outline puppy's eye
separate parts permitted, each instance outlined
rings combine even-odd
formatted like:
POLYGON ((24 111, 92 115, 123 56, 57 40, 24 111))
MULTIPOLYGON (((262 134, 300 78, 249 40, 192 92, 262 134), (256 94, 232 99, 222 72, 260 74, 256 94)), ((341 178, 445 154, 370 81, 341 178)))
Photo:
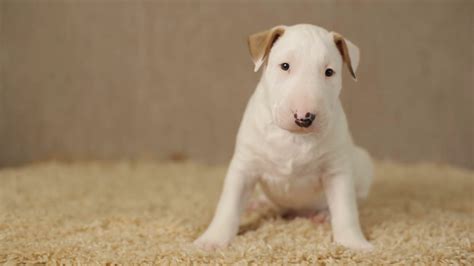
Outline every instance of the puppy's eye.
POLYGON ((288 71, 290 67, 291 66, 287 63, 284 63, 280 64, 281 69, 285 71, 288 71))
POLYGON ((334 75, 334 71, 330 68, 329 68, 325 70, 325 75, 326 77, 330 77, 334 75))

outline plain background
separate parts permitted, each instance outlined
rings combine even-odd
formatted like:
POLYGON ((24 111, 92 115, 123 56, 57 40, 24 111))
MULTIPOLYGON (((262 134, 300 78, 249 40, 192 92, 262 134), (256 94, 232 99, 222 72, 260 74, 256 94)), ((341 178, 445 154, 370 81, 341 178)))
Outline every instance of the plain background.
POLYGON ((139 158, 164 158, 186 156, 196 160, 214 163, 227 162, 231 157, 236 133, 247 101, 258 82, 261 73, 254 73, 246 42, 247 35, 281 24, 311 23, 339 32, 361 48, 361 62, 358 73, 359 81, 354 83, 345 71, 342 98, 355 141, 366 148, 377 158, 414 162, 429 161, 448 163, 470 168, 474 167, 473 151, 474 141, 473 121, 474 73, 473 23, 474 5, 472 1, 180 1, 120 1, 104 0, 48 1, 0 0, 0 166, 15 165, 38 160, 57 159, 73 160, 139 158))

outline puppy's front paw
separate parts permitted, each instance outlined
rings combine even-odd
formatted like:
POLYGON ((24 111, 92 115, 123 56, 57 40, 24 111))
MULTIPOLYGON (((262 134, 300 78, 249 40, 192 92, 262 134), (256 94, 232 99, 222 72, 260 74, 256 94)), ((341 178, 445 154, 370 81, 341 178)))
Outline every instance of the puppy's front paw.
POLYGON ((208 233, 209 232, 206 232, 193 242, 193 244, 197 247, 207 251, 214 251, 214 250, 227 247, 230 241, 223 239, 217 235, 208 233))
POLYGON ((337 242, 337 243, 345 247, 350 249, 362 251, 369 252, 374 250, 374 246, 371 243, 364 239, 355 240, 353 239, 340 239, 335 241, 337 242))

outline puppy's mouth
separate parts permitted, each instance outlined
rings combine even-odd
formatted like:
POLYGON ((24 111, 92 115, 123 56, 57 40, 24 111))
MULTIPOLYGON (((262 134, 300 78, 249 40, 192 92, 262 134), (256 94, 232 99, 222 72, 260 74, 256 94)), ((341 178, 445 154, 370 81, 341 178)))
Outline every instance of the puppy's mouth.
MULTIPOLYGON (((317 127, 313 126, 306 127, 295 124, 297 123, 295 119, 295 123, 294 125, 289 127, 286 127, 278 126, 282 129, 295 134, 307 135, 308 134, 316 134, 317 132, 317 127)), ((298 121, 298 123, 305 123, 305 122, 298 121)), ((303 124, 305 125, 307 124, 303 124)))

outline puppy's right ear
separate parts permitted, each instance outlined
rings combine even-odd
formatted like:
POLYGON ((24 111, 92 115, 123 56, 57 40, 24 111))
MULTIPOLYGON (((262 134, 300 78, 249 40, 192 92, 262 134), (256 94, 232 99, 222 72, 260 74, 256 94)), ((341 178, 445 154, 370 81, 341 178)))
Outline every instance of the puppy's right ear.
POLYGON ((249 50, 253 61, 255 65, 254 71, 257 72, 267 57, 273 45, 277 40, 278 38, 282 36, 285 30, 283 26, 277 26, 269 30, 253 34, 249 36, 248 41, 249 50))

